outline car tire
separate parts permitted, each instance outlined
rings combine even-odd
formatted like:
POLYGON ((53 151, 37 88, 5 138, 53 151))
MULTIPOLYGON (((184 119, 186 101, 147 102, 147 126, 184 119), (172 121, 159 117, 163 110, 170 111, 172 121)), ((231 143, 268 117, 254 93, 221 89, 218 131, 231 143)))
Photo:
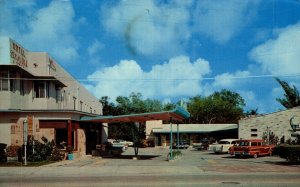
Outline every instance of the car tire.
POLYGON ((252 156, 256 159, 258 156, 258 154, 256 153, 252 156))

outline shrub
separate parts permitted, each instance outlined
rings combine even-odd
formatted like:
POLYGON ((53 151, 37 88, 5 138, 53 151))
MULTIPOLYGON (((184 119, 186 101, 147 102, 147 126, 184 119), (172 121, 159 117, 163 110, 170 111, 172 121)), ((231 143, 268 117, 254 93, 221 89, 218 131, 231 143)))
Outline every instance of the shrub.
POLYGON ((32 136, 29 136, 28 139, 27 153, 28 155, 28 161, 34 162, 38 162, 46 160, 50 160, 55 161, 62 160, 63 158, 58 148, 56 148, 54 141, 48 141, 47 138, 43 137, 41 138, 42 142, 38 141, 39 140, 34 140, 32 136), (33 144, 34 146, 34 150, 35 150, 33 154, 33 144))
POLYGON ((300 162, 300 145, 288 145, 282 144, 284 145, 279 145, 274 148, 273 153, 274 155, 278 155, 280 157, 285 159, 290 162, 300 162))
MULTIPOLYGON (((172 151, 172 155, 173 159, 177 159, 181 157, 182 156, 182 152, 178 150, 174 150, 176 151, 172 151)), ((170 151, 167 156, 167 160, 170 160, 170 151)))
POLYGON ((62 152, 56 147, 55 146, 52 150, 52 152, 50 158, 51 161, 59 161, 63 159, 64 157, 64 153, 60 153, 62 152))

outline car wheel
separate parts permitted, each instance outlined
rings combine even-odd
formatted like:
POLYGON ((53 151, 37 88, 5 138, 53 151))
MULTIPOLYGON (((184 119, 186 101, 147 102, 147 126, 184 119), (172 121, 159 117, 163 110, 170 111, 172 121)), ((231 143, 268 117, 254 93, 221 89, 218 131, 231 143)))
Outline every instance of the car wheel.
POLYGON ((256 153, 252 156, 255 158, 259 157, 258 156, 258 154, 256 153))
POLYGON ((272 151, 270 151, 269 154, 269 156, 272 156, 272 151))

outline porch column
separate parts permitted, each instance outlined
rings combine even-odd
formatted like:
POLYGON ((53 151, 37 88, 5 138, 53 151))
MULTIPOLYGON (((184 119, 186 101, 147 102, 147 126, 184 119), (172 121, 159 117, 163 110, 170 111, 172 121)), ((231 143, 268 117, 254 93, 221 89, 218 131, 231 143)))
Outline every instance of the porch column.
POLYGON ((68 124, 67 128, 68 134, 68 146, 71 147, 72 145, 72 121, 70 120, 68 120, 68 124))
POLYGON ((173 134, 172 129, 172 119, 170 116, 170 160, 173 160, 173 148, 172 150, 173 142, 172 132, 173 134))
POLYGON ((179 141, 180 143, 179 138, 179 124, 177 120, 177 152, 179 149, 179 141))
POLYGON ((75 126, 75 148, 73 148, 77 151, 79 151, 78 148, 78 133, 79 125, 78 122, 75 126))

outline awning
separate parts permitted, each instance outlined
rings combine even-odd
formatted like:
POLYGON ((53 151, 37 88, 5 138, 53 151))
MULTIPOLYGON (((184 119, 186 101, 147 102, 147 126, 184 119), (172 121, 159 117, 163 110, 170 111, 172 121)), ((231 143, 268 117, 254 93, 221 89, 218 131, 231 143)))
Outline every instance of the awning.
MULTIPOLYGON (((213 132, 220 131, 228 130, 237 129, 237 124, 181 124, 179 128, 179 133, 209 133, 213 132)), ((170 133, 170 124, 164 124, 163 123, 162 128, 156 128, 152 129, 153 133, 170 133)), ((176 129, 177 128, 176 124, 173 124, 172 129, 176 129)))
POLYGON ((181 121, 190 117, 190 113, 185 110, 184 108, 178 106, 173 110, 169 111, 155 112, 149 113, 133 114, 129 115, 111 116, 105 116, 87 117, 83 117, 82 116, 81 121, 97 122, 108 123, 119 123, 138 122, 144 122, 154 120, 164 120, 181 121))

